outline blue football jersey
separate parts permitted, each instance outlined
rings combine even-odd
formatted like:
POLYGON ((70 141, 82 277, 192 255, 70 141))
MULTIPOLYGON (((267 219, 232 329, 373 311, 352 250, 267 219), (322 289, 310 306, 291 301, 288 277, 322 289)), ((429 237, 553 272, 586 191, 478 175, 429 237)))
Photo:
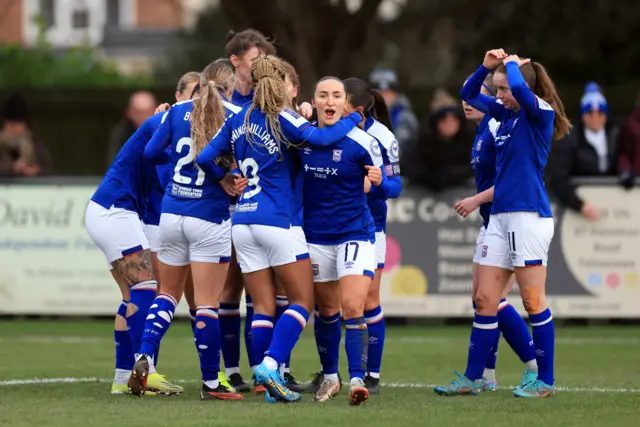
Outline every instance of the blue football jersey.
MULTIPOLYGON (((233 217, 233 224, 260 224, 288 229, 296 221, 292 218, 294 214, 295 148, 290 149, 278 144, 266 125, 266 115, 258 109, 253 109, 249 117, 249 131, 254 141, 248 140, 245 119, 250 106, 246 106, 242 112, 229 118, 225 124, 198 158, 198 164, 221 180, 225 173, 212 161, 222 154, 232 151, 242 175, 250 181, 239 199, 233 217)), ((279 121, 283 135, 292 145, 307 142, 313 145, 329 145, 339 140, 355 127, 360 119, 358 115, 350 115, 333 126, 322 129, 316 129, 306 120, 291 110, 284 110, 279 115, 279 121)))
POLYGON ((327 245, 334 245, 354 240, 375 242, 375 225, 367 201, 367 196, 364 190, 364 178, 367 174, 366 166, 382 167, 383 163, 378 141, 359 128, 355 128, 333 146, 321 148, 313 147, 299 151, 304 177, 304 231, 308 243, 327 245))
POLYGON ((364 130, 379 142, 379 150, 383 163, 383 172, 388 180, 385 184, 388 188, 389 192, 385 195, 380 187, 372 186, 367 198, 367 202, 375 223, 376 231, 386 232, 387 206, 386 200, 389 198, 397 198, 400 194, 402 190, 402 181, 400 176, 399 155, 399 148, 398 143, 393 133, 384 125, 370 116, 365 122, 364 130))
POLYGON ((231 100, 232 101, 230 102, 239 107, 243 107, 247 105, 248 104, 252 103, 254 95, 254 93, 253 89, 251 90, 249 94, 245 95, 239 94, 241 93, 234 89, 231 100))
MULTIPOLYGON (((172 146, 172 162, 173 168, 171 177, 166 189, 162 205, 162 212, 197 218, 214 223, 219 223, 230 218, 229 209, 229 198, 215 178, 206 174, 202 169, 198 168, 195 162, 193 141, 191 137, 191 114, 193 110, 193 102, 189 100, 174 104, 164 119, 162 123, 145 149, 145 158, 153 159, 168 146, 172 146)), ((227 110, 227 115, 232 114, 227 110)))
MULTIPOLYGON (((486 115, 477 128, 476 135, 471 152, 471 166, 474 172, 477 193, 480 193, 492 187, 495 183, 496 169, 496 156, 495 152, 494 139, 499 123, 492 117, 486 115)), ((488 225, 492 207, 492 202, 480 205, 479 211, 485 227, 488 225)))
POLYGON ((143 153, 146 145, 160 124, 164 113, 159 113, 146 120, 142 125, 128 140, 121 149, 106 174, 91 200, 107 209, 112 206, 135 212, 143 219, 146 213, 149 194, 155 184, 153 170, 155 166, 143 159, 143 153))
POLYGON ((521 107, 517 111, 505 108, 501 101, 496 98, 480 94, 482 83, 490 71, 482 66, 468 79, 461 92, 461 97, 471 105, 488 114, 500 122, 495 138, 496 164, 496 174, 492 214, 508 212, 536 212, 542 217, 552 217, 548 196, 544 183, 544 174, 554 130, 555 111, 549 104, 534 94, 525 82, 516 62, 512 61, 506 64, 506 72, 510 90, 521 107))

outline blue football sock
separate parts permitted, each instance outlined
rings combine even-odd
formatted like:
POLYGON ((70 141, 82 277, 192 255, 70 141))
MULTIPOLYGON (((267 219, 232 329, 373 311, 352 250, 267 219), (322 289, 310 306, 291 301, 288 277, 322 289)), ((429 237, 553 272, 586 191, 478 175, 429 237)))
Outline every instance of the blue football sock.
POLYGON ((240 313, 240 303, 221 303, 219 310, 219 321, 221 337, 221 348, 227 375, 234 373, 239 373, 241 320, 240 313))
MULTIPOLYGON (((115 348, 116 352, 115 356, 115 369, 132 370, 135 360, 130 338, 128 330, 114 330, 115 348)), ((123 317, 121 318, 126 320, 126 314, 128 302, 123 300, 118 309, 117 316, 123 317)))
POLYGON ((147 315, 144 330, 144 334, 140 351, 143 354, 154 355, 161 342, 162 338, 168 330, 172 321, 177 303, 175 299, 170 295, 161 292, 154 300, 147 315))
POLYGON ((469 379, 473 381, 477 380, 481 378, 485 367, 486 362, 492 347, 495 343, 496 337, 499 333, 497 316, 486 316, 475 314, 474 318, 473 327, 471 333, 468 357, 468 361, 465 376, 469 379))
POLYGON ((273 334, 273 338, 266 354, 277 362, 278 366, 284 363, 289 357, 308 321, 309 313, 302 307, 298 305, 291 305, 283 314, 275 327, 273 334))
POLYGON ((535 359, 535 350, 529 330, 525 322, 513 306, 512 307, 504 298, 500 304, 501 307, 498 312, 498 318, 499 328, 505 340, 513 350, 523 363, 525 363, 535 359))
POLYGON ((368 336, 368 363, 367 370, 370 375, 378 379, 379 377, 386 333, 386 325, 383 312, 380 305, 372 310, 363 312, 367 324, 368 336))
MULTIPOLYGON (((284 312, 288 309, 289 305, 287 296, 283 295, 276 295, 276 313, 275 317, 274 324, 276 324, 284 312)), ((286 372, 290 365, 290 356, 284 363, 286 372)))
POLYGON ((220 333, 217 308, 205 306, 201 306, 197 308, 195 323, 196 327, 195 331, 197 347, 203 381, 213 381, 218 380, 218 375, 220 363, 220 333))
POLYGON ((252 360, 257 360, 262 361, 265 353, 271 344, 274 328, 273 316, 265 315, 257 313, 254 313, 251 328, 251 344, 252 346, 250 354, 252 360))
POLYGON ((325 317, 321 315, 318 319, 318 337, 316 342, 324 374, 337 374, 338 372, 340 345, 342 333, 340 318, 340 312, 331 316, 325 317))
MULTIPOLYGON (((134 354, 139 354, 142 340, 145 333, 146 322, 145 320, 156 295, 157 283, 154 279, 132 285, 130 288, 130 300, 128 310, 130 313, 126 319, 132 346, 134 354)), ((156 352, 148 353, 153 356, 156 352)))
POLYGON ((532 327, 536 358, 538 366, 538 379, 549 385, 554 385, 554 358, 555 336, 555 329, 552 316, 549 307, 541 313, 529 315, 532 327))
POLYGON ((345 319, 346 330, 345 339, 345 346, 348 362, 348 366, 351 379, 358 378, 363 379, 367 370, 368 358, 368 340, 367 325, 363 316, 358 318, 345 319))
POLYGON ((247 294, 245 298, 246 308, 246 314, 244 326, 244 335, 245 345, 248 357, 249 364, 251 368, 253 368, 261 363, 261 359, 259 360, 255 360, 253 359, 251 339, 252 321, 254 311, 251 297, 247 294))

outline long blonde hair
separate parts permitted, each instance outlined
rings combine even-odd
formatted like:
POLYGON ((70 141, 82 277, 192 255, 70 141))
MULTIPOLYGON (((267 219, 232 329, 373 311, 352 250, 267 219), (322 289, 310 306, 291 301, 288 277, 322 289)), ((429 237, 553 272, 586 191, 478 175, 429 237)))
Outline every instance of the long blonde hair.
POLYGON ((225 93, 234 85, 234 72, 226 60, 216 60, 207 66, 202 72, 200 78, 200 89, 199 96, 193 100, 193 111, 191 115, 191 137, 194 143, 194 160, 208 144, 225 122, 226 116, 221 93, 225 93))
POLYGON ((254 145, 264 146, 264 144, 254 139, 250 131, 250 116, 254 109, 259 108, 266 116, 266 130, 270 132, 279 148, 281 144, 290 145, 284 136, 279 120, 279 115, 282 110, 288 103, 287 93, 285 85, 285 79, 286 71, 284 63, 280 58, 272 55, 258 57, 252 62, 251 73, 252 79, 254 83, 254 95, 251 107, 247 111, 245 117, 245 130, 248 142, 254 145))

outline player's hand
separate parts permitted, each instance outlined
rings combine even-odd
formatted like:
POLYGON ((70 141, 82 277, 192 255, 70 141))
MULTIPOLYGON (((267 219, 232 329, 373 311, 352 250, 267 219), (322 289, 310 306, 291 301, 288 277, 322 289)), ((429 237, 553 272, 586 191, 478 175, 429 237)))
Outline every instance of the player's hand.
POLYGON ((507 56, 508 56, 503 49, 494 49, 486 52, 483 62, 483 65, 487 68, 492 70, 498 67, 507 56))
POLYGON ((378 167, 366 165, 365 168, 368 172, 367 173, 367 177, 368 179, 373 185, 378 186, 381 184, 382 180, 382 173, 380 168, 378 167))
POLYGON ((313 114, 313 108, 311 104, 307 102, 303 102, 298 108, 300 115, 307 119, 311 119, 311 118, 313 114))
POLYGON ((235 182, 236 176, 232 174, 227 173, 223 179, 219 181, 219 183, 227 195, 231 196, 232 197, 236 196, 236 189, 235 182))
POLYGON ((364 179, 364 191, 365 193, 369 193, 372 187, 372 184, 370 180, 366 177, 364 179))
POLYGON ((518 67, 521 67, 526 64, 531 62, 531 59, 527 58, 523 59, 520 58, 516 55, 510 55, 505 58, 502 61, 505 66, 508 62, 515 61, 518 65, 518 67))
POLYGON ((234 179, 235 185, 235 189, 236 195, 240 196, 244 191, 248 185, 248 178, 245 178, 238 175, 234 175, 235 177, 235 181, 234 179))
POLYGON ((590 222, 594 222, 598 220, 600 216, 600 213, 596 206, 590 203, 585 201, 582 206, 581 210, 581 214, 590 222))
POLYGON ((170 110, 171 106, 171 105, 167 103, 162 103, 164 104, 160 104, 156 109, 155 108, 154 115, 160 113, 160 112, 164 112, 170 110))
POLYGON ((454 207, 457 213, 461 216, 465 218, 473 212, 481 205, 475 196, 473 196, 464 199, 456 203, 454 207))

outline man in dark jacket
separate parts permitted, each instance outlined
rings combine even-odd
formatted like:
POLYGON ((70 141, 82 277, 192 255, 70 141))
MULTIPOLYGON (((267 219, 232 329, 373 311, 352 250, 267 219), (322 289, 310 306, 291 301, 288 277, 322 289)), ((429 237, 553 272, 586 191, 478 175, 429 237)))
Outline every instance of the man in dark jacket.
POLYGON ((548 171, 550 188, 554 195, 565 207, 581 213, 587 220, 596 221, 599 217, 599 212, 596 206, 580 197, 576 192, 576 186, 570 183, 572 177, 585 176, 616 176, 619 151, 619 129, 608 117, 608 104, 596 83, 589 83, 582 98, 580 108, 581 120, 575 125, 570 134, 561 140, 552 142, 548 171))
POLYGON ((157 104, 155 97, 150 92, 144 91, 137 91, 131 95, 128 106, 123 119, 115 125, 110 134, 108 147, 106 157, 106 169, 108 170, 121 148, 131 136, 148 118, 152 116, 157 104))

